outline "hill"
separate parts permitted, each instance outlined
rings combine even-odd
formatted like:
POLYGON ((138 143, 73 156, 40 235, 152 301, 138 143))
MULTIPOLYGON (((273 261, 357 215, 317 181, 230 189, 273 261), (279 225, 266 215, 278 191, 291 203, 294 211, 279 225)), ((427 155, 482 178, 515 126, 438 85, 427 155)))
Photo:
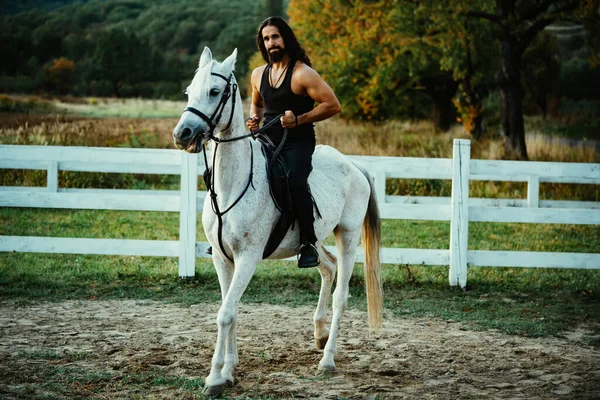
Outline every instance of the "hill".
POLYGON ((4 13, 0 17, 0 40, 3 44, 0 55, 4 61, 0 66, 0 92, 30 92, 41 91, 82 95, 129 97, 177 97, 190 80, 196 67, 199 56, 204 46, 209 46, 217 59, 222 59, 238 47, 237 75, 242 84, 248 69, 248 59, 255 51, 255 31, 264 16, 261 0, 231 0, 225 3, 219 0, 182 0, 176 1, 154 0, 131 0, 49 1, 31 0, 16 4, 2 2, 3 10, 14 11, 25 10, 14 14, 4 13))

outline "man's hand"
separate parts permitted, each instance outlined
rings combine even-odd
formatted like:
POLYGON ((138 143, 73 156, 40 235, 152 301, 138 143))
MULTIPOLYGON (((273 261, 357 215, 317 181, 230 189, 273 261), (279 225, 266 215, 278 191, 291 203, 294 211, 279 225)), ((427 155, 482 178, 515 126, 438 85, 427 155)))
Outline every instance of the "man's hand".
POLYGON ((247 126, 250 130, 255 131, 259 129, 260 118, 259 117, 257 114, 255 114, 250 117, 250 118, 246 120, 246 128, 247 126))
POLYGON ((297 116, 295 116, 293 112, 291 110, 287 110, 283 116, 280 119, 282 127, 285 128, 289 129, 297 127, 298 121, 297 116))

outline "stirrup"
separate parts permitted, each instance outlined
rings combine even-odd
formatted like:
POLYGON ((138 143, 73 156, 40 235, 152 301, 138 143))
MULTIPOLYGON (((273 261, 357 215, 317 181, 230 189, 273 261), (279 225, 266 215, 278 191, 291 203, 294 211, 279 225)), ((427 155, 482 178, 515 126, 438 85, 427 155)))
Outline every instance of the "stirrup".
POLYGON ((306 243, 301 245, 299 251, 297 259, 298 259, 298 268, 306 268, 315 267, 320 264, 319 256, 317 247, 311 243, 306 243), (302 248, 309 246, 314 250, 314 254, 307 254, 308 260, 302 258, 302 248))

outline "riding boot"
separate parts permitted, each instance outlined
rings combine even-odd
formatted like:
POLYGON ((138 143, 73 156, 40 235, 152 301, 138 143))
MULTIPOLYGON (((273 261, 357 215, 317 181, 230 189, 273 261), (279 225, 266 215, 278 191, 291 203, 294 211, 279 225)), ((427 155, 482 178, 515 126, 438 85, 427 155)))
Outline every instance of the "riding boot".
POLYGON ((298 263, 298 268, 307 268, 319 266, 320 262, 318 252, 315 245, 311 243, 306 243, 302 245, 301 244, 298 263))
POLYGON ((312 198, 306 184, 301 187, 293 188, 292 193, 294 200, 294 209, 300 231, 300 247, 298 265, 299 268, 306 268, 318 266, 320 262, 318 252, 315 245, 317 240, 314 230, 314 219, 312 198))

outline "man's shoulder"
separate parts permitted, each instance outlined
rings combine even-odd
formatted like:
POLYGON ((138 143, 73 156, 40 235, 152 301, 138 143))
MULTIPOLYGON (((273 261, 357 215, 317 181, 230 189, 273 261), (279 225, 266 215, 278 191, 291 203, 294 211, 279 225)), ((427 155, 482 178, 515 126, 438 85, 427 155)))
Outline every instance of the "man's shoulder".
POLYGON ((313 68, 306 64, 301 61, 296 61, 293 72, 295 77, 302 79, 314 79, 314 78, 319 76, 318 74, 313 68))
POLYGON ((258 74, 262 74, 264 70, 267 66, 267 64, 265 64, 263 65, 258 67, 253 70, 252 74, 253 76, 258 74))
POLYGON ((310 71, 314 71, 312 68, 303 62, 299 60, 298 59, 295 63, 294 67, 294 71, 305 72, 310 71))

